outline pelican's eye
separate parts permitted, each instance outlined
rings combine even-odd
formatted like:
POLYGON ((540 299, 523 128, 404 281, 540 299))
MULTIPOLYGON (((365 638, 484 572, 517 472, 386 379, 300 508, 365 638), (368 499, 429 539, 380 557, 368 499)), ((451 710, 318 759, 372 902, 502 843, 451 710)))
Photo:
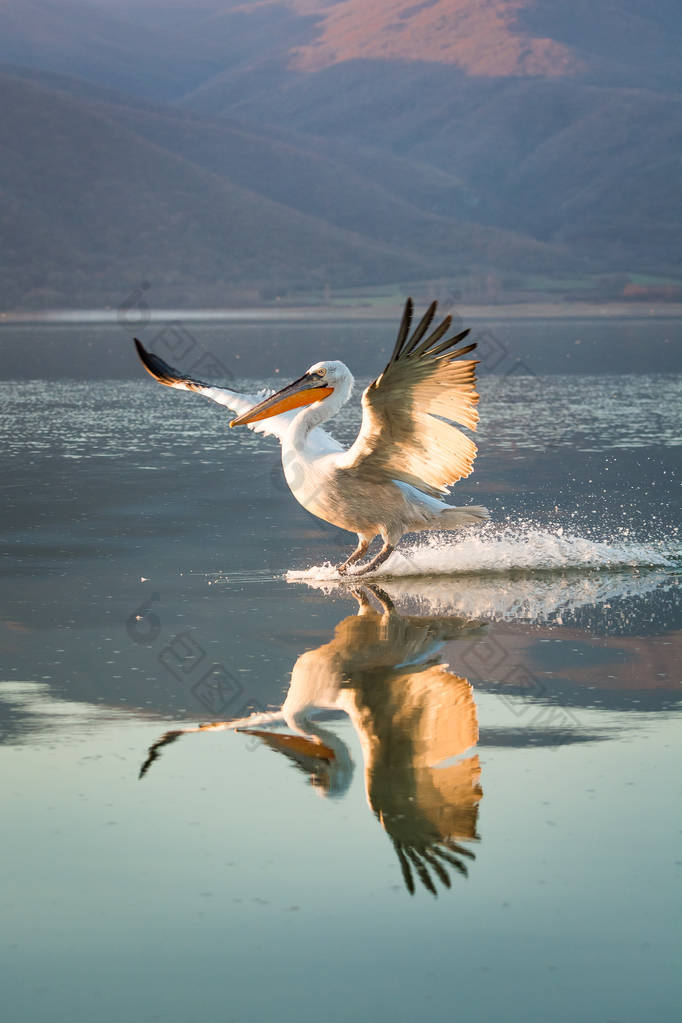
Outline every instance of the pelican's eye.
POLYGON ((318 376, 322 378, 324 378, 325 377, 327 373, 327 369, 325 368, 321 368, 316 371, 318 376))

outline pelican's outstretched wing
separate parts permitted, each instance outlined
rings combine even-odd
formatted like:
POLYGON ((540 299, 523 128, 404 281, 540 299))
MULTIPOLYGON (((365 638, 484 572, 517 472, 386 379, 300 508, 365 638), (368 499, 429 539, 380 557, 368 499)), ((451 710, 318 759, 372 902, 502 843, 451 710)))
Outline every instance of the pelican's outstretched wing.
POLYGON ((381 477, 402 481, 434 496, 446 495, 448 486, 471 473, 477 448, 471 439, 445 419, 455 421, 475 431, 478 420, 476 405, 479 399, 475 386, 475 360, 462 360, 477 347, 475 343, 456 348, 469 334, 468 329, 443 341, 451 323, 450 315, 426 337, 438 306, 434 300, 410 337, 413 301, 408 298, 393 353, 384 371, 365 391, 362 398, 363 418, 360 433, 340 464, 341 468, 350 469, 375 481, 381 477))
MULTIPOLYGON (((151 375, 161 383, 174 388, 193 391, 206 397, 240 415, 248 411, 273 392, 266 390, 254 394, 237 392, 224 387, 213 386, 193 378, 175 369, 154 353, 147 351, 139 340, 135 337, 134 342, 139 356, 144 366, 151 375)), ((282 438, 298 409, 294 409, 267 419, 249 423, 248 427, 254 431, 282 438)), ((321 447, 337 450, 339 446, 329 435, 318 426, 313 432, 321 447)))

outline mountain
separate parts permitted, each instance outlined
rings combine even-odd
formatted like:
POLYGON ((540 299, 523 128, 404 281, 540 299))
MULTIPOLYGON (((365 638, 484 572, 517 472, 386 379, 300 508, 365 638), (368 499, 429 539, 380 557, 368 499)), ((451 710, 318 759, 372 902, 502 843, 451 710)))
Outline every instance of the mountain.
POLYGON ((460 184, 459 216, 557 245, 567 245, 576 257, 599 261, 610 269, 676 272, 682 255, 678 217, 682 127, 682 99, 677 95, 640 89, 594 86, 561 80, 516 78, 479 82, 444 69, 411 65, 397 78, 391 64, 341 63, 314 75, 316 104, 310 102, 311 83, 303 77, 280 89, 275 98, 253 92, 250 100, 241 96, 226 109, 247 121, 260 122, 268 115, 277 126, 289 125, 296 131, 348 149, 365 145, 427 164, 453 176, 460 184), (356 114, 371 77, 372 109, 361 118, 356 114), (421 97, 420 115, 416 117, 409 100, 414 94, 421 97))
POLYGON ((591 7, 579 2, 567 15, 565 7, 551 0, 481 4, 459 0, 414 5, 402 0, 380 0, 367 15, 360 0, 344 0, 326 7, 317 38, 293 51, 279 72, 257 65, 229 69, 184 97, 183 104, 195 110, 313 136, 325 152, 369 147, 438 169, 456 178, 460 187, 456 216, 568 248, 577 260, 600 264, 603 270, 678 274, 682 249, 678 211, 682 146, 682 109, 678 86, 682 22, 674 5, 663 2, 648 6, 635 0, 605 3, 596 26, 591 7))
POLYGON ((4 242, 0 256, 6 305, 60 304, 64 302, 93 305, 119 301, 144 278, 153 281, 155 300, 163 304, 256 302, 286 291, 319 292, 330 282, 336 288, 436 277, 478 265, 505 265, 511 260, 537 270, 552 260, 571 266, 570 257, 551 246, 491 227, 459 222, 422 211, 380 185, 330 159, 231 124, 203 119, 187 112, 150 104, 130 105, 120 96, 115 103, 107 90, 89 90, 85 83, 49 76, 50 88, 25 76, 1 75, 0 85, 7 112, 0 125, 0 214, 4 242))
POLYGON ((0 0, 0 61, 42 70, 70 73, 145 97, 173 101, 228 71, 271 68, 308 73, 355 60, 418 63, 453 67, 475 77, 572 77, 595 84, 668 89, 679 89, 682 27, 677 0, 602 0, 597 11, 589 0, 484 0, 373 0, 372 5, 360 0, 105 0, 0 0))
POLYGON ((546 37, 539 37, 521 29, 517 16, 532 6, 530 0, 489 0, 484 5, 476 0, 433 0, 416 4, 410 0, 377 0, 369 7, 364 0, 344 0, 331 5, 316 4, 320 18, 317 35, 308 43, 295 48, 291 64, 296 70, 315 71, 352 60, 371 60, 427 62, 458 67, 471 74, 496 77, 518 75, 553 77, 583 71, 583 65, 570 48, 546 37))
POLYGON ((172 29, 167 29, 162 18, 156 18, 149 26, 140 19, 121 16, 115 3, 98 5, 84 0, 0 0, 0 62, 34 70, 77 75, 102 85, 150 98, 163 99, 177 97, 206 79, 207 75, 219 72, 225 64, 189 59, 179 54, 176 60, 168 57, 180 43, 172 29))
POLYGON ((217 302, 244 288, 323 285, 326 280, 339 278, 348 283, 362 283, 366 276, 389 281, 422 270, 420 262, 271 201, 146 140, 84 102, 4 74, 0 86, 7 107, 1 123, 0 210, 3 237, 2 260, 5 302, 10 305, 68 300, 89 306, 117 300, 148 277, 165 302, 217 302))
POLYGON ((682 103, 679 92, 680 17, 673 0, 604 0, 598 14, 583 0, 424 0, 257 0, 0 0, 0 145, 0 219, 3 229, 1 305, 114 304, 142 279, 154 280, 156 301, 172 305, 261 301, 283 294, 310 299, 324 290, 438 280, 495 280, 491 293, 511 294, 564 277, 581 285, 608 277, 619 295, 630 280, 678 278, 681 252, 678 208, 682 103))

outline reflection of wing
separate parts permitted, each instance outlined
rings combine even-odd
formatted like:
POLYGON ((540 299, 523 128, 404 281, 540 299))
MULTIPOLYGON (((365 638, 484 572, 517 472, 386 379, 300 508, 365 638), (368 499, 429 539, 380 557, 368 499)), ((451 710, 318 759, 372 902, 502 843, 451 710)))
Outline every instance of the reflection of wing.
POLYGON ((147 756, 140 769, 138 777, 142 779, 156 760, 161 756, 161 751, 166 746, 176 741, 189 730, 177 729, 165 733, 149 747, 147 756))
POLYGON ((432 303, 414 332, 408 340, 412 314, 412 301, 408 299, 393 354, 384 371, 363 393, 363 424, 356 441, 339 463, 339 467, 367 476, 374 481, 381 477, 403 481, 435 496, 447 493, 448 486, 471 473, 477 448, 474 443, 459 430, 439 417, 455 421, 471 429, 476 429, 478 395, 475 388, 475 360, 459 361, 477 346, 473 344, 454 349, 467 336, 468 330, 443 341, 451 323, 450 316, 423 341, 436 311, 436 302, 432 303))
POLYGON ((363 744, 367 751, 366 783, 369 802, 394 844, 408 889, 413 892, 412 867, 424 885, 435 894, 429 868, 449 887, 446 863, 466 876, 467 870, 462 857, 474 855, 458 842, 477 840, 478 804, 482 796, 479 757, 473 756, 442 768, 438 764, 475 746, 478 739, 477 715, 472 688, 466 680, 451 673, 442 664, 400 670, 383 680, 383 694, 363 688, 365 728, 371 740, 363 744))
POLYGON ((451 865, 464 877, 468 877, 468 870, 461 857, 465 856, 474 859, 474 853, 451 840, 445 840, 439 843, 417 848, 413 846, 409 846, 393 838, 393 845, 398 857, 406 886, 410 894, 414 894, 415 889, 412 866, 423 885, 436 897, 437 891, 429 871, 429 866, 447 888, 451 888, 451 881, 445 864, 451 865))
POLYGON ((466 679, 453 674, 443 664, 433 665, 418 665, 399 669, 385 679, 386 694, 376 694, 375 700, 381 704, 380 716, 376 713, 380 708, 375 704, 375 729, 390 746, 394 754, 399 747, 405 754, 405 766, 409 769, 431 768, 474 747, 478 740, 477 712, 472 688, 466 679))
MULTIPOLYGON (((146 350, 139 340, 134 339, 138 354, 145 368, 159 382, 173 388, 189 390, 200 394, 240 415, 252 408, 272 392, 265 390, 255 394, 242 393, 223 387, 214 386, 195 379, 175 369, 158 356, 146 350)), ((249 429, 281 438, 299 410, 294 409, 266 419, 247 424, 249 429)), ((316 427, 311 433, 318 445, 330 450, 338 450, 340 446, 321 427, 316 427)))

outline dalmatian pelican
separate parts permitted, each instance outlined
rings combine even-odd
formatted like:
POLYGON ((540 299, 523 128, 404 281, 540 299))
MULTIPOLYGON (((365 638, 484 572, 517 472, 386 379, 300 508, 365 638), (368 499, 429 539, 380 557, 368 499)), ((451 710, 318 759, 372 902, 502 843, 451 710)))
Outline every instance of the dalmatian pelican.
POLYGON ((445 502, 450 486, 471 473, 477 447, 453 422, 475 431, 478 422, 475 360, 463 358, 475 349, 476 343, 461 345, 469 333, 468 329, 446 338, 452 321, 449 315, 429 333, 438 305, 433 301, 412 333, 413 301, 408 298, 391 357, 382 373, 366 388, 362 396, 363 420, 356 440, 347 450, 321 427, 349 400, 355 379, 341 361, 322 361, 311 366, 300 378, 275 393, 251 395, 201 382, 177 371, 134 339, 142 364, 155 379, 168 386, 196 392, 237 413, 230 427, 243 425, 280 439, 285 478, 295 497, 310 513, 358 536, 357 547, 337 569, 342 575, 365 556, 373 539, 380 534, 384 545, 373 558, 353 571, 354 576, 374 571, 388 559, 403 534, 428 530, 452 530, 485 522, 490 515, 482 506, 453 507, 445 502))

